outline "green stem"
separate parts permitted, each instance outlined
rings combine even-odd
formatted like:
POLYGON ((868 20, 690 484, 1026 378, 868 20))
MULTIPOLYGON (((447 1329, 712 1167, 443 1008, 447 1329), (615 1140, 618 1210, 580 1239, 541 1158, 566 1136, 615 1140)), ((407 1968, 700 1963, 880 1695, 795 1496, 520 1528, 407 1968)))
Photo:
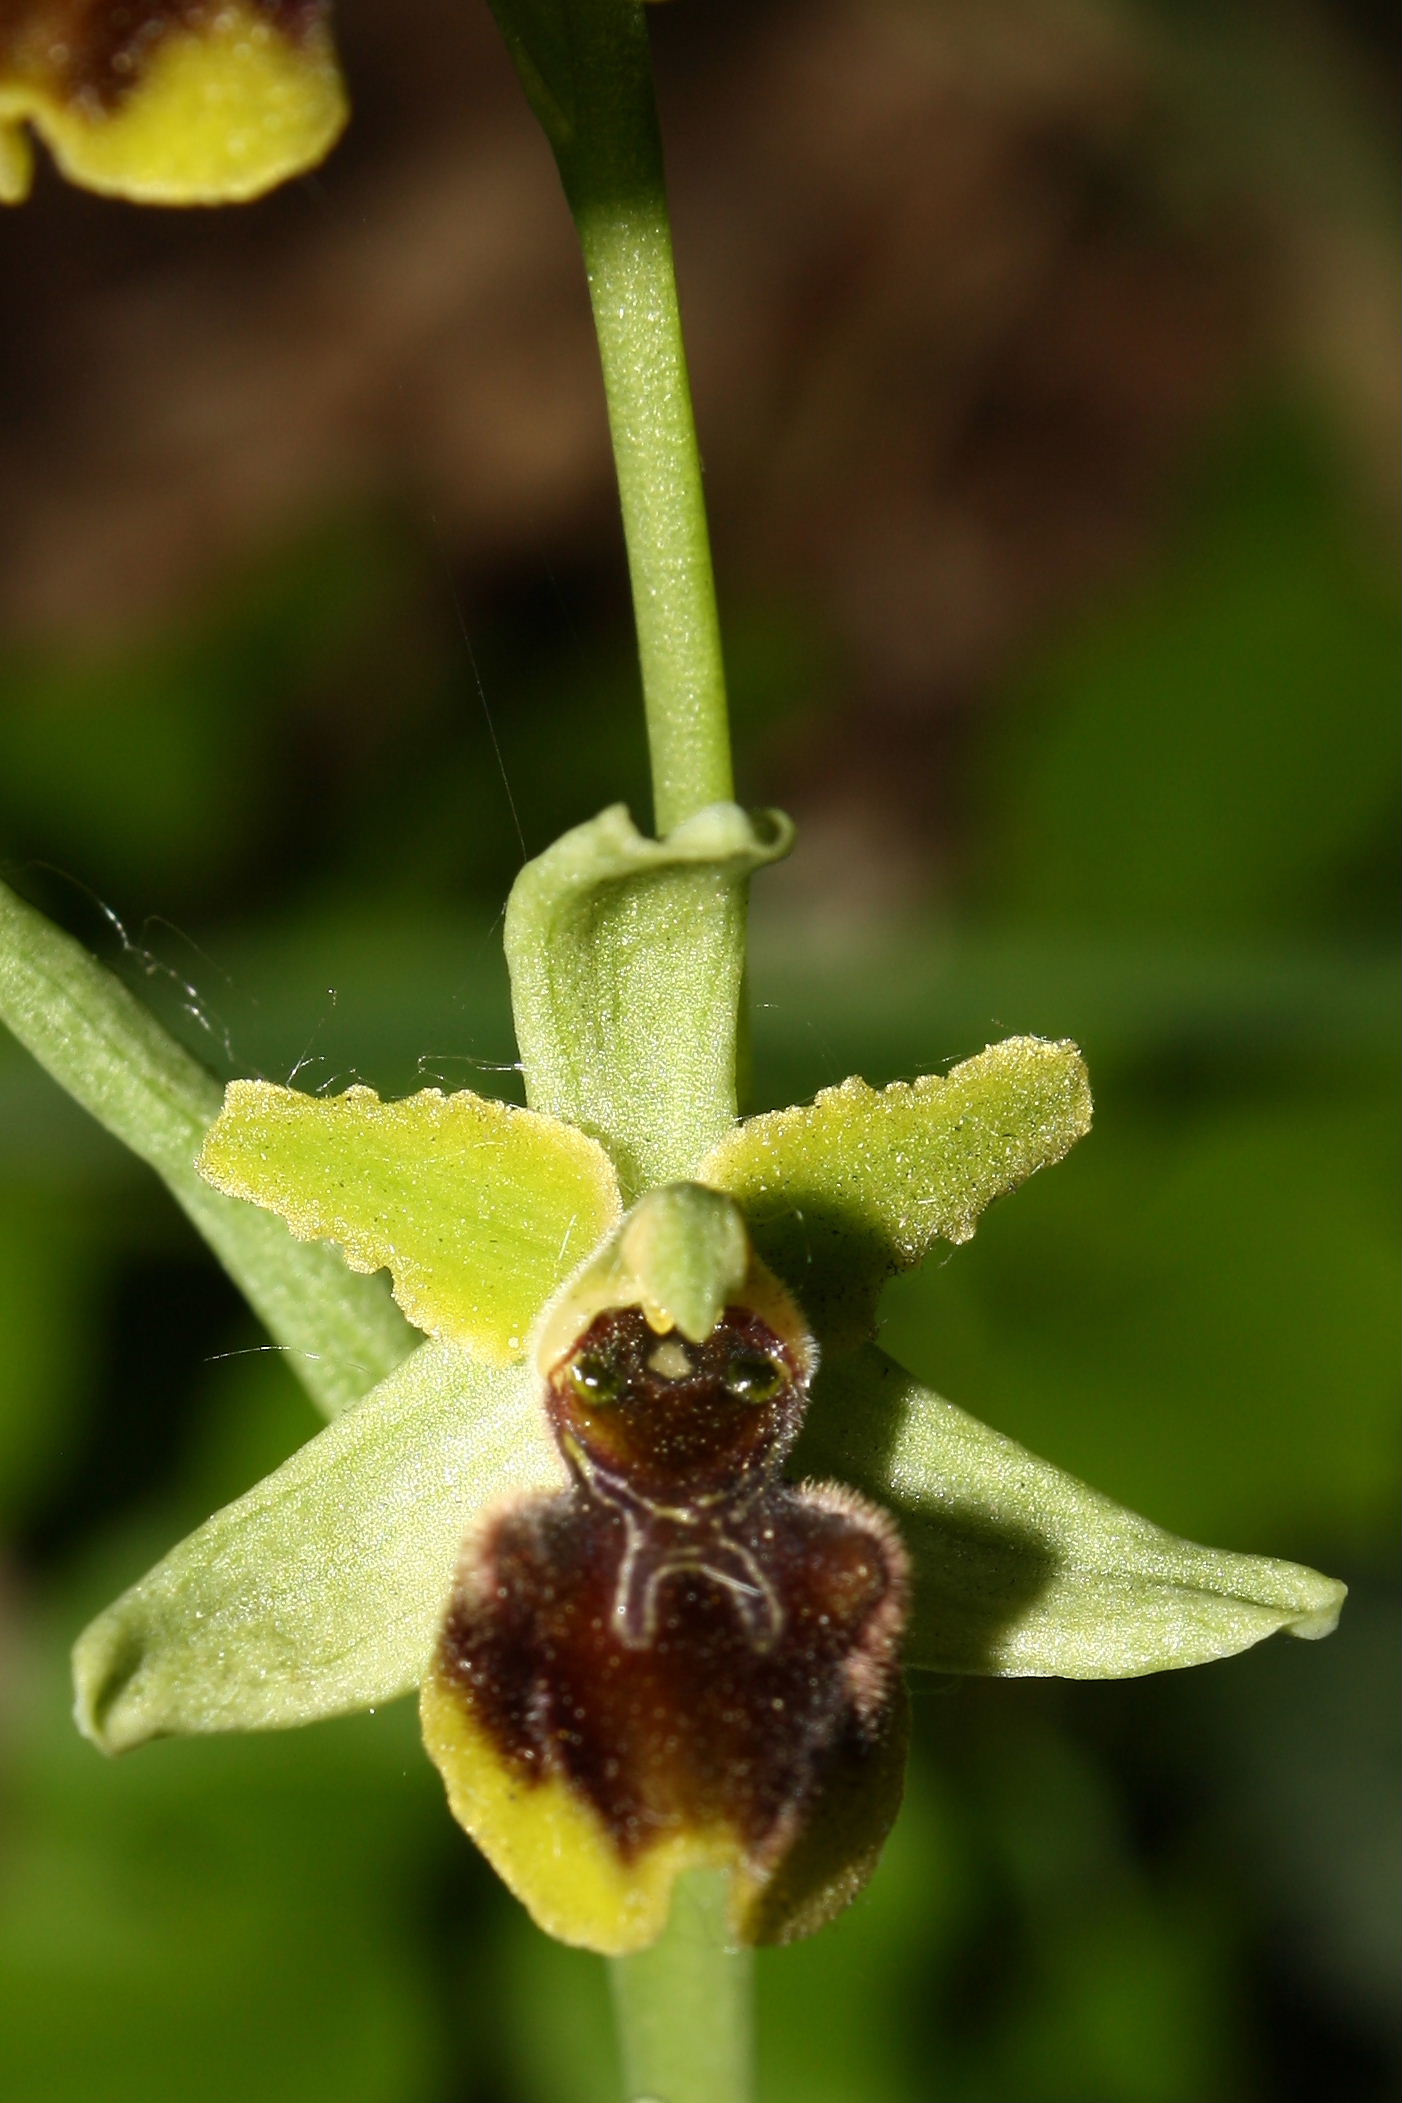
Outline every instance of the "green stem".
POLYGON ((693 1872, 678 1881, 669 1926, 661 1939, 644 1953, 611 1961, 613 1996, 622 2045, 625 2097, 636 2103, 750 2103, 752 1956, 727 1947, 726 1912, 729 1878, 724 1872, 693 1872))
POLYGON ((495 11, 555 152, 583 250, 599 346, 633 593, 658 832, 663 835, 697 810, 734 794, 724 670, 699 457, 679 310, 646 21, 640 0, 494 0, 495 11))

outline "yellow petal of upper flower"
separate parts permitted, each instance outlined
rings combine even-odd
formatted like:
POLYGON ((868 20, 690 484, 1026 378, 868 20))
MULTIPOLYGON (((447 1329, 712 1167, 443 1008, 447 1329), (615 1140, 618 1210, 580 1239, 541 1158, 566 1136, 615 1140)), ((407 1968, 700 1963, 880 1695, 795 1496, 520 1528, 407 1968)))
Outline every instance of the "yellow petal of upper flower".
POLYGON ((28 193, 32 164, 26 124, 43 138, 64 175, 86 187, 146 203, 203 204, 247 200, 321 161, 347 119, 346 101, 327 24, 326 0, 125 0, 10 0, 0 20, 0 201, 17 202, 28 193))

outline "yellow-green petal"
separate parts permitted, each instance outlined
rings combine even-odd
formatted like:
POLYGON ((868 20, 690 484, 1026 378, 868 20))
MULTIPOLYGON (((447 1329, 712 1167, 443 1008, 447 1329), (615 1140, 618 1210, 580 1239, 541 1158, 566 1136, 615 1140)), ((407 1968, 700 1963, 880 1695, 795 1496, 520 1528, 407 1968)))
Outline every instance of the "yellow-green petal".
POLYGON ((26 125, 43 137, 61 171, 77 184, 142 202, 179 205, 245 201, 320 162, 346 122, 346 102, 327 23, 326 0, 127 0, 127 4, 82 5, 80 0, 13 0, 0 24, 0 199, 13 203, 27 195, 32 168, 26 125))
POLYGON ((1345 1595, 1344 1585, 1302 1565, 1200 1546, 1170 1534, 948 1403, 875 1348, 866 1347, 820 1372, 797 1464, 816 1473, 839 1473, 892 1509, 911 1557, 915 1596, 906 1652, 909 1664, 944 1672, 1085 1679, 1130 1677, 1227 1657, 1279 1631, 1314 1639, 1332 1632, 1345 1595))
POLYGON ((479 1510, 507 1492, 557 1485, 562 1473, 539 1406, 538 1383, 528 1368, 492 1369, 476 1364, 454 1346, 424 1343, 358 1407, 338 1419, 250 1492, 209 1519, 88 1627, 73 1652, 79 1726, 101 1749, 115 1754, 162 1735, 280 1728, 392 1700, 417 1686, 431 1658, 464 1533, 479 1510))
POLYGON ((697 1179, 731 1194, 742 1204, 760 1252, 798 1296, 821 1339, 843 1346, 873 1332, 877 1294, 885 1278, 922 1260, 937 1239, 966 1242, 986 1206, 1062 1156, 1091 1126, 1091 1099, 1082 1056, 1073 1044, 1022 1036, 990 1047, 948 1073, 876 1090, 857 1077, 820 1093, 811 1105, 758 1116, 733 1129, 695 1168, 697 1179))
POLYGON ((604 1151, 586 1135, 554 1120, 465 1091, 450 1095, 432 1089, 389 1103, 360 1085, 337 1097, 317 1098, 262 1080, 232 1082, 198 1161, 201 1174, 218 1189, 275 1211, 300 1240, 333 1240, 355 1271, 389 1270, 396 1300, 410 1320, 432 1335, 461 1344, 500 1364, 520 1356, 541 1305, 615 1223, 620 1211, 616 1179, 604 1151))

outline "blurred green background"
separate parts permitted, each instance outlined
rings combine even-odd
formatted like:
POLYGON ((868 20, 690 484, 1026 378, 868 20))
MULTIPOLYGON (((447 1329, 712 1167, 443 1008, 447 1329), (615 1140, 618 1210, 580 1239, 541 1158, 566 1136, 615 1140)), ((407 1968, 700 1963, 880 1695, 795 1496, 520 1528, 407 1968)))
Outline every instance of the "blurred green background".
MULTIPOLYGON (((755 896, 754 1106, 937 1068, 1013 1030, 1077 1037, 1097 1085, 1095 1135, 887 1303, 887 1342, 950 1397, 1184 1534, 1318 1564, 1355 1588, 1338 1635, 1133 1684, 925 1683, 907 1808, 869 1894, 815 1942, 761 1958, 764 2103, 1380 2103, 1398 2084, 1393 881, 1395 421, 1386 119, 1395 83, 1382 11, 1367 5, 1116 5, 1104 0, 833 0, 805 7, 693 1, 658 17, 659 60, 734 679, 742 793, 795 811, 800 850, 755 896)), ((581 291, 553 181, 485 22, 459 0, 359 1, 340 13, 358 123, 324 174, 241 214, 144 215, 46 185, 1 231, 0 849, 8 879, 96 947, 216 1069, 333 1086, 516 1085, 498 931, 518 861, 609 800, 647 801, 623 577, 581 291)), ((7 1043, 0 1045, 0 1657, 0 2099, 21 2103, 604 2103, 614 2092, 602 1967, 537 1936, 450 1825, 406 1708, 278 1737, 159 1746, 108 1766, 70 1730, 65 1650, 85 1618, 177 1536, 311 1433, 313 1414, 170 1204, 7 1043)))

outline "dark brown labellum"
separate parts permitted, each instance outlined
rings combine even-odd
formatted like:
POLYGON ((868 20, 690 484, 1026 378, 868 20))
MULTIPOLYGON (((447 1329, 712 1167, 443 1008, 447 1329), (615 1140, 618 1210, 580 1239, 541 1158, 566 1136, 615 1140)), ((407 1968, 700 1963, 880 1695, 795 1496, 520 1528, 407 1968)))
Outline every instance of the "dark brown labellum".
POLYGON ((547 1411, 572 1479, 567 1492, 525 1500, 487 1520, 470 1545, 441 1642, 436 1678, 470 1713, 473 1741, 509 1771, 523 1810, 533 1790, 562 1785, 590 1813, 625 1873, 666 1843, 696 1836, 699 1856, 735 1864, 741 1931, 774 1935, 824 1916, 854 1888, 854 1863, 878 1844, 859 1808, 866 1782, 888 1820, 894 1672, 906 1596, 905 1557, 889 1518, 842 1488, 786 1485, 779 1471, 800 1426, 806 1395, 795 1351, 751 1311, 731 1306, 703 1344, 655 1334, 637 1307, 601 1313, 547 1381, 547 1411), (763 1894, 832 1798, 853 1844, 812 1850, 823 1890, 794 1891, 777 1921, 763 1894))

